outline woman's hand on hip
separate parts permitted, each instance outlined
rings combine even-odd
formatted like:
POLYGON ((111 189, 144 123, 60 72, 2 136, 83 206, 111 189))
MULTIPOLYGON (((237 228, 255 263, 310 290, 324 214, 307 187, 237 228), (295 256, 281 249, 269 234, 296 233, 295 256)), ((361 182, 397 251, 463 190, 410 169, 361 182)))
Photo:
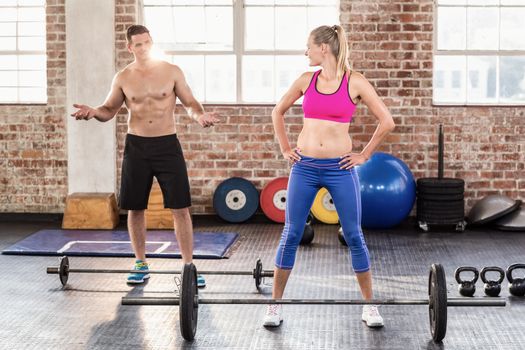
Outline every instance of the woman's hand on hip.
POLYGON ((296 148, 297 149, 291 149, 283 151, 282 153, 284 157, 284 158, 293 163, 295 163, 301 160, 301 158, 298 154, 298 153, 296 152, 300 150, 296 148))
POLYGON ((340 169, 350 169, 354 167, 355 166, 363 164, 368 160, 368 158, 362 154, 358 153, 354 153, 350 152, 340 157, 341 159, 342 160, 338 163, 341 165, 340 169))

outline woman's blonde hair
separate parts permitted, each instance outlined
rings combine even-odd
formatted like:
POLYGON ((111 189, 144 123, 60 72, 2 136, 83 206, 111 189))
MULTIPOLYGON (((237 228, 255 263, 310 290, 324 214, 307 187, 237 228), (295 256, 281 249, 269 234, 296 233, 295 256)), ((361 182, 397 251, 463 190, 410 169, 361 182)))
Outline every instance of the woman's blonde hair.
POLYGON ((327 44, 337 60, 337 78, 340 80, 344 73, 349 71, 350 67, 348 59, 348 45, 346 39, 346 34, 343 28, 339 25, 329 26, 325 25, 318 27, 311 31, 310 35, 313 41, 316 45, 327 44))

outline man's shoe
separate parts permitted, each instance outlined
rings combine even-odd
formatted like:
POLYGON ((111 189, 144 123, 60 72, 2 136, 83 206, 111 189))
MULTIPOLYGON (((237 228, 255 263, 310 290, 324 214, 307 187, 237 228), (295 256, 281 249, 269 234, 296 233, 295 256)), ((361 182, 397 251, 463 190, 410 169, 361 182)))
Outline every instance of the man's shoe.
POLYGON ((150 270, 147 263, 141 260, 136 260, 133 270, 140 271, 145 271, 146 273, 143 272, 139 273, 130 273, 127 278, 127 283, 132 284, 136 284, 145 283, 143 282, 151 276, 146 272, 150 270))
POLYGON ((203 276, 202 275, 198 275, 197 278, 197 287, 200 288, 204 288, 206 286, 206 282, 203 276))
POLYGON ((378 311, 378 307, 374 305, 365 305, 363 306, 362 317, 362 321, 366 322, 367 326, 370 327, 383 327, 384 323, 382 318, 378 311))
POLYGON ((276 327, 280 326, 281 322, 283 321, 282 312, 282 305, 280 304, 269 304, 268 306, 267 304, 266 316, 265 314, 263 325, 266 327, 276 327))

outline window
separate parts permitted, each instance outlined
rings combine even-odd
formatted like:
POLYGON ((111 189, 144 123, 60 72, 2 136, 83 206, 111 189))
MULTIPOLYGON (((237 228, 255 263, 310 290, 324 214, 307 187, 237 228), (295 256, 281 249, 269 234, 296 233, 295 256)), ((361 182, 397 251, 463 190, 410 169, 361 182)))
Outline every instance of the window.
POLYGON ((310 69, 304 53, 309 32, 317 26, 325 24, 331 25, 339 23, 339 2, 334 0, 143 0, 145 24, 148 28, 157 47, 163 51, 169 61, 180 66, 185 73, 189 84, 198 100, 208 103, 275 103, 300 74, 310 69))
POLYGON ((525 0, 438 0, 437 8, 435 52, 434 59, 434 87, 433 96, 434 104, 485 105, 525 105, 525 23, 525 0))
POLYGON ((45 6, 45 0, 1 0, 0 5, 0 103, 45 103, 47 99, 46 55, 45 6))

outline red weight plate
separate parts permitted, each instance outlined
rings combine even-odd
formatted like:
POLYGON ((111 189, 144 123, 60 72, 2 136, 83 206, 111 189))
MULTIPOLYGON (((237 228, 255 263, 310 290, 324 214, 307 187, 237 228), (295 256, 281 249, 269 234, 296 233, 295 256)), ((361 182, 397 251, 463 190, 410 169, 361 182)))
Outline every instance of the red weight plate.
POLYGON ((271 220, 278 223, 285 223, 286 193, 288 182, 288 177, 279 177, 268 183, 263 189, 260 196, 260 205, 265 215, 271 220))

